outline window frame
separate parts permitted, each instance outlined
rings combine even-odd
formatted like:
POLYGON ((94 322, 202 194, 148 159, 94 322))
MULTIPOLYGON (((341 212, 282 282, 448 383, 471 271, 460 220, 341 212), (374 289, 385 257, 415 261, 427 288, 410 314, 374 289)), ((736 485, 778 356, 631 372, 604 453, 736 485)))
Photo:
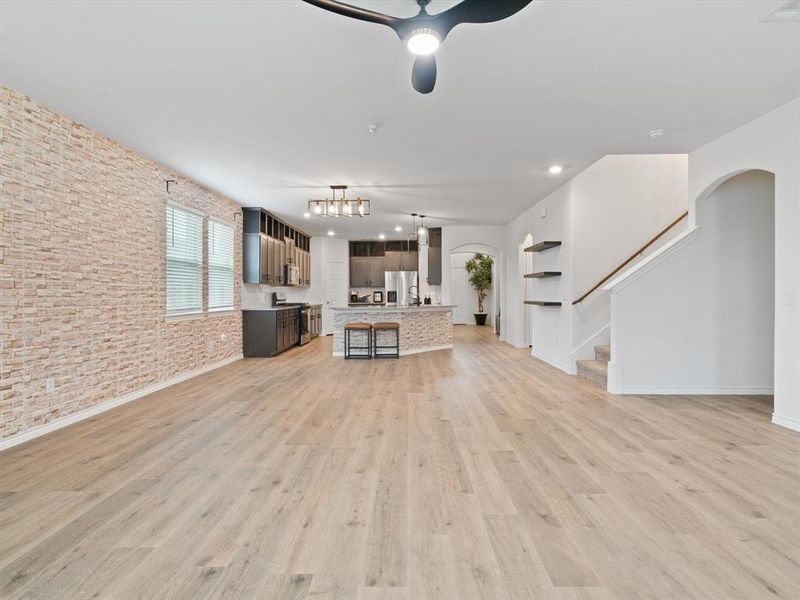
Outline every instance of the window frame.
POLYGON ((165 292, 164 296, 166 320, 172 321, 198 319, 204 317, 204 298, 205 260, 204 236, 206 232, 205 222, 208 218, 201 211, 173 202, 168 201, 165 206, 164 213, 164 228, 165 236, 164 241, 165 263, 165 292), (169 220, 168 213, 170 209, 177 210, 192 214, 200 218, 199 254, 200 288, 200 301, 199 308, 183 309, 169 309, 169 267, 170 259, 168 250, 169 246, 169 220))
POLYGON ((221 219, 215 218, 209 216, 206 220, 206 243, 207 277, 206 281, 207 301, 207 312, 211 314, 230 313, 235 311, 235 287, 236 283, 235 266, 236 229, 235 222, 227 222, 221 219), (211 273, 212 269, 211 256, 212 237, 211 234, 212 224, 219 225, 229 228, 231 236, 230 271, 231 285, 230 305, 211 307, 211 273))

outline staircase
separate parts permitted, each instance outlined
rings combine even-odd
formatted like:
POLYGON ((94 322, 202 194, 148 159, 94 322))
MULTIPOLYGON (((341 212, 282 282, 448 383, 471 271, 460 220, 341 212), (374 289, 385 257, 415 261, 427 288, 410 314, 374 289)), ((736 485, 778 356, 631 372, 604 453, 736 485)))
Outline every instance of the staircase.
POLYGON ((594 346, 595 360, 580 360, 576 361, 578 376, 588 380, 605 389, 607 388, 607 380, 608 364, 611 354, 610 345, 599 345, 594 346))

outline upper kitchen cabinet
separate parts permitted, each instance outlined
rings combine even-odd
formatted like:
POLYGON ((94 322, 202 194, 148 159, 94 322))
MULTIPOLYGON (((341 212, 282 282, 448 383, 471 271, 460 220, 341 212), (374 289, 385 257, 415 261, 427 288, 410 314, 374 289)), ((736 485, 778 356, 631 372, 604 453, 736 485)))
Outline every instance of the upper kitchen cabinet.
POLYGON ((385 282, 385 251, 383 242, 360 241, 352 241, 350 245, 350 287, 383 287, 385 282))
POLYGON ((429 241, 428 254, 428 276, 427 280, 429 285, 441 285, 442 281, 442 229, 440 228, 428 228, 429 241))
POLYGON ((418 271, 418 245, 416 241, 401 241, 389 241, 385 243, 385 271, 418 271))
POLYGON ((272 214, 260 208, 243 208, 243 283, 257 283, 280 286, 287 285, 310 286, 310 237, 300 230, 284 222, 272 214))

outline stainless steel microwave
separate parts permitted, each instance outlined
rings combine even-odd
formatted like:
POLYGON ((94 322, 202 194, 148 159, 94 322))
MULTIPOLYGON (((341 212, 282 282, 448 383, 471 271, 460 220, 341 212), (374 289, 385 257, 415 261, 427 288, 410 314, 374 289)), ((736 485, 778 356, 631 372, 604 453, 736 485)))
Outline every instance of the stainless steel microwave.
POLYGON ((284 270, 284 276, 285 285, 294 286, 299 285, 299 267, 295 265, 285 265, 284 270))

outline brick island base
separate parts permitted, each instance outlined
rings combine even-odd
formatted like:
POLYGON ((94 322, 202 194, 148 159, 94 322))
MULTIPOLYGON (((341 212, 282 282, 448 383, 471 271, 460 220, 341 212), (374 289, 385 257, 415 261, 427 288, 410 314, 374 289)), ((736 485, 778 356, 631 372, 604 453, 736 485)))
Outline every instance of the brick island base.
MULTIPOLYGON (((452 305, 423 306, 417 307, 371 306, 360 307, 356 306, 331 308, 334 315, 334 333, 333 356, 344 356, 344 324, 357 321, 370 323, 383 322, 396 322, 400 324, 400 355, 404 355, 453 348, 453 330, 452 305)), ((379 344, 389 343, 388 339, 379 338, 379 344)), ((378 334, 391 336, 393 341, 394 332, 378 334)))

